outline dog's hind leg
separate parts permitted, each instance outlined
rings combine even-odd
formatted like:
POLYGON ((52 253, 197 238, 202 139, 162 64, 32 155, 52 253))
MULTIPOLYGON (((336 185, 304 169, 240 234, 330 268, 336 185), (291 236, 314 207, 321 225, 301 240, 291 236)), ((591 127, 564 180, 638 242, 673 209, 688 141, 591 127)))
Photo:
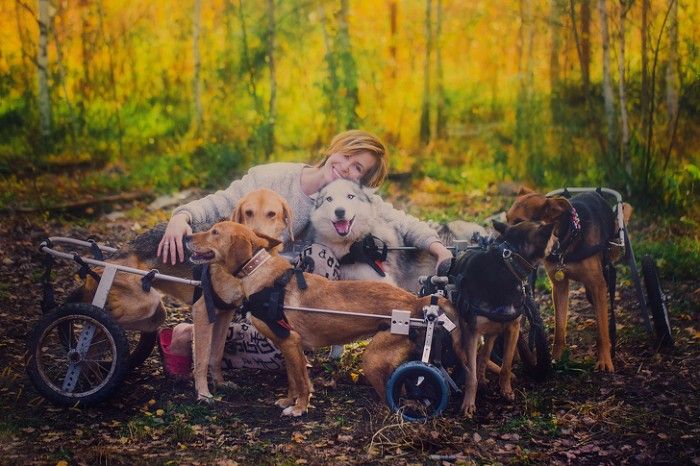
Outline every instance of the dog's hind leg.
POLYGON ((511 379, 512 363, 516 349, 520 331, 520 316, 512 322, 506 325, 503 333, 504 339, 503 360, 499 377, 499 382, 501 393, 509 402, 516 399, 511 386, 511 379))
POLYGON ((376 334, 372 339, 365 349, 362 358, 362 368, 365 376, 382 400, 384 400, 386 395, 386 384, 393 371, 403 362, 409 358, 413 345, 406 336, 392 334, 387 331, 383 331, 376 334))
POLYGON ((592 298, 592 303, 596 316, 598 333, 597 340, 597 351, 598 355, 595 369, 600 371, 609 372, 614 372, 614 367, 611 355, 611 344, 609 332, 609 324, 608 320, 609 316, 607 288, 600 263, 597 257, 593 257, 599 270, 586 276, 587 280, 584 283, 592 298))
POLYGON ((461 408, 466 417, 471 417, 475 412, 475 401, 477 389, 477 347, 480 334, 474 329, 466 333, 465 340, 465 350, 467 358, 467 371, 465 383, 465 392, 461 408))
POLYGON ((564 351, 566 344, 567 325, 568 319, 569 297, 569 279, 565 277, 561 280, 557 280, 553 277, 554 269, 550 275, 548 270, 549 277, 552 284, 552 294, 555 313, 555 328, 554 345, 552 355, 555 360, 560 360, 564 351))
POLYGON ((207 380, 207 370, 209 366, 212 350, 212 338, 214 325, 209 322, 206 307, 203 299, 199 299, 192 307, 192 311, 194 327, 193 338, 193 355, 194 365, 193 374, 195 382, 195 388, 198 400, 202 400, 210 402, 213 398, 209 390, 207 380))
POLYGON ((283 411, 283 415, 290 415, 296 417, 300 416, 308 411, 311 394, 311 383, 306 365, 307 360, 303 352, 301 336, 296 331, 291 331, 289 336, 275 343, 283 354, 287 368, 288 379, 289 387, 288 398, 279 400, 275 403, 279 406, 283 404, 289 404, 283 411))

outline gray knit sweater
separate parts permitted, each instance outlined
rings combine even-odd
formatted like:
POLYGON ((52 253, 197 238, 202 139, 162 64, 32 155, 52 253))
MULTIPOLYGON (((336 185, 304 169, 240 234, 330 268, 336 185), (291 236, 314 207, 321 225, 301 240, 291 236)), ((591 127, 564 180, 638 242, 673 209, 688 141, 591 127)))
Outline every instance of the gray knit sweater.
MULTIPOLYGON (((224 190, 220 190, 201 199, 193 201, 175 209, 173 215, 183 213, 189 215, 189 223, 200 228, 206 227, 224 218, 229 218, 237 202, 247 193, 259 188, 268 188, 278 193, 287 200, 293 215, 293 230, 295 238, 304 240, 311 213, 315 203, 313 198, 306 195, 301 188, 301 172, 306 165, 302 163, 272 163, 251 168, 240 180, 235 180, 224 190)), ((391 204, 384 201, 376 194, 373 200, 379 206, 378 211, 383 220, 392 225, 405 245, 427 249, 432 242, 440 241, 434 230, 414 217, 394 208, 391 204)), ((285 249, 290 247, 288 235, 284 239, 285 249)))

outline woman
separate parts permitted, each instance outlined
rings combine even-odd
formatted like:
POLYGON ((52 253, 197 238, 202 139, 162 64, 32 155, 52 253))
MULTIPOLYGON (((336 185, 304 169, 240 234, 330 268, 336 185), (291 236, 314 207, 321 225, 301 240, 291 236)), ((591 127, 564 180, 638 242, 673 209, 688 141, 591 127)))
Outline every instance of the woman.
MULTIPOLYGON (((292 211, 294 237, 301 237, 309 222, 310 215, 314 205, 313 195, 335 179, 341 178, 357 181, 369 187, 379 187, 387 175, 386 149, 376 136, 362 130, 350 130, 337 135, 325 151, 323 160, 315 166, 298 163, 273 163, 253 167, 242 179, 233 181, 229 187, 175 209, 156 253, 166 264, 169 260, 172 264, 184 261, 183 236, 191 234, 193 224, 209 226, 222 218, 228 218, 241 197, 256 188, 268 188, 282 195, 288 202, 292 211)), ((428 225, 396 209, 376 196, 379 207, 380 216, 394 227, 405 245, 427 250, 436 258, 438 268, 453 256, 440 241, 437 235, 428 225)), ((285 249, 289 249, 291 245, 288 237, 284 237, 285 249)))
MULTIPOLYGON (((379 187, 387 175, 386 148, 376 136, 362 130, 350 130, 337 135, 325 151, 323 160, 315 166, 299 163, 273 163, 253 167, 242 179, 233 181, 229 187, 175 209, 156 253, 166 264, 169 260, 172 264, 184 261, 183 236, 192 234, 192 225, 197 225, 197 230, 203 230, 223 218, 229 218, 239 199, 249 192, 259 188, 267 188, 276 192, 286 199, 292 212, 294 238, 301 238, 308 225, 315 202, 312 196, 334 180, 341 178, 359 182, 368 187, 379 187)), ((440 241, 434 230, 414 217, 394 208, 374 194, 380 217, 393 226, 404 244, 427 250, 436 258, 436 271, 447 271, 453 255, 440 241)), ((185 357, 191 353, 192 325, 181 323, 174 328, 169 353, 185 357)), ((291 249, 291 240, 285 231, 283 239, 285 249, 291 249)))

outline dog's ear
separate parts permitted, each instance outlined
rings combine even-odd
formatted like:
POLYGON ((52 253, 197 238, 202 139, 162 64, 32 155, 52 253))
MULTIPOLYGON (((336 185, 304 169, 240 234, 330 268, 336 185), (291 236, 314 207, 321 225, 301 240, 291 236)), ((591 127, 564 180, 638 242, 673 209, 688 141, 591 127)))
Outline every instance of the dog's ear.
POLYGON ((535 192, 531 189, 526 187, 527 186, 522 186, 519 191, 517 195, 520 196, 527 194, 528 194, 535 192))
POLYGON ((545 223, 540 225, 537 231, 537 236, 538 240, 546 244, 551 236, 555 227, 555 223, 545 223))
POLYGON ((628 203, 622 203, 622 207, 623 219, 624 224, 627 225, 630 219, 633 212, 633 207, 628 203))
POLYGON ((243 224, 244 219, 243 216, 243 204, 245 203, 240 202, 239 201, 233 211, 231 218, 231 221, 243 224))
POLYGON ((263 233, 254 232, 255 241, 256 245, 265 249, 270 250, 275 247, 282 243, 281 241, 275 238, 269 236, 263 233))
POLYGON ((504 223, 494 219, 492 221, 494 229, 500 234, 503 235, 508 227, 508 225, 504 223))
POLYGON ((547 199, 547 200, 544 206, 540 220, 546 223, 551 223, 556 222, 563 213, 570 211, 572 207, 569 201, 564 198, 558 197, 556 198, 547 199))
POLYGON ((290 241, 294 242, 293 222, 291 210, 286 200, 280 197, 282 203, 284 220, 288 228, 290 241))

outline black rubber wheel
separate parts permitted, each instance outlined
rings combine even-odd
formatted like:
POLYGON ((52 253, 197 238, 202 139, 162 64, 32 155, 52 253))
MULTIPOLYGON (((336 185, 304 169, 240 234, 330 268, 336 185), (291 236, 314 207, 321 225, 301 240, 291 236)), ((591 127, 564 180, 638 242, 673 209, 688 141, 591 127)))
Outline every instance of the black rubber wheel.
POLYGON ((658 343, 660 347, 673 347, 674 344, 671 329, 664 293, 660 285, 656 264, 653 258, 649 255, 645 255, 642 260, 642 272, 647 293, 647 301, 651 311, 655 331, 658 343))
POLYGON ((27 372, 31 381, 39 393, 52 402, 61 406, 89 406, 104 400, 121 384, 128 369, 129 359, 129 349, 127 339, 122 328, 114 322, 110 316, 100 309, 87 303, 71 303, 62 306, 56 310, 43 316, 32 332, 27 347, 27 372))
POLYGON ((444 411, 448 404, 449 398, 449 388, 445 379, 437 367, 418 361, 410 361, 398 367, 387 381, 386 393, 387 403, 392 411, 399 412, 406 421, 418 421, 439 415, 444 411))
POLYGON ((158 332, 132 332, 126 331, 129 344, 129 357, 128 370, 130 371, 142 365, 151 354, 157 341, 158 332))

